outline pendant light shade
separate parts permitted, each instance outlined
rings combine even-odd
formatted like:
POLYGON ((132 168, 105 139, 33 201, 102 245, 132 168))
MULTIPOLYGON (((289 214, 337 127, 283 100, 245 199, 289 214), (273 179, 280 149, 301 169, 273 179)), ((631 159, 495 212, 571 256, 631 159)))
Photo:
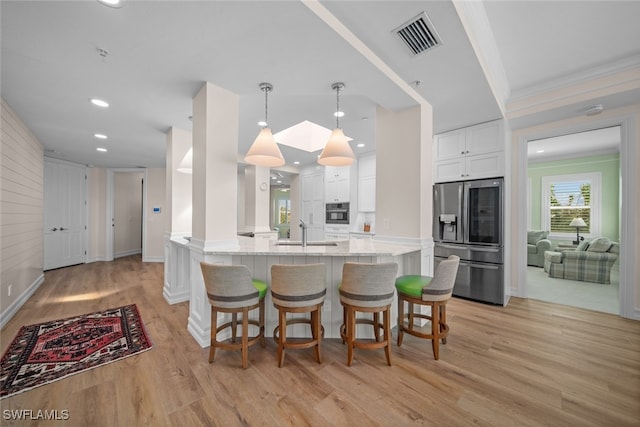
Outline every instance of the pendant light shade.
POLYGON ((344 88, 344 83, 337 82, 332 85, 332 89, 336 91, 337 95, 336 122, 336 127, 333 131, 326 145, 318 159, 318 163, 325 166, 347 166, 352 164, 355 158, 354 154, 339 124, 340 111, 339 104, 339 96, 340 90, 344 88))
POLYGON ((318 160, 319 164, 327 166, 347 166, 353 163, 354 159, 354 154, 341 128, 335 128, 329 138, 329 139, 318 160))
POLYGON ((245 161, 251 164, 260 166, 273 167, 281 166, 286 163, 272 134, 270 128, 264 127, 258 135, 245 157, 245 161))
POLYGON ((244 159, 247 163, 253 164, 259 166, 272 167, 283 166, 286 162, 276 142, 268 125, 267 116, 267 100, 268 92, 273 91, 273 86, 268 83, 261 83, 259 88, 265 92, 265 125, 256 138, 246 155, 244 159))

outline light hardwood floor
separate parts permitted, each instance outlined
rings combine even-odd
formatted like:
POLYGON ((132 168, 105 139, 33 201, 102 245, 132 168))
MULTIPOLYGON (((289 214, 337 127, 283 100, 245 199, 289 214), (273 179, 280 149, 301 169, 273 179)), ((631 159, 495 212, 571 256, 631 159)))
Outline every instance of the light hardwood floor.
POLYGON ((447 344, 440 348, 440 361, 433 360, 430 342, 406 335, 402 348, 392 347, 392 367, 386 365, 383 351, 356 351, 353 367, 346 367, 346 349, 339 340, 324 340, 322 365, 316 363, 312 349, 287 352, 284 368, 277 368, 276 346, 270 338, 266 348, 255 346, 249 350, 249 369, 241 370, 239 352, 218 351, 213 365, 207 362, 208 350, 199 347, 187 331, 188 303, 168 305, 162 297, 163 264, 141 262, 138 255, 106 263, 99 262, 46 272, 45 282, 2 331, 1 342, 3 353, 20 326, 133 303, 137 304, 155 348, 149 351, 0 401, 2 412, 13 409, 69 410, 70 420, 17 422, 0 419, 0 425, 75 426, 286 426, 395 426, 418 425, 455 426, 640 426, 640 322, 624 319, 617 316, 543 302, 513 298, 506 309, 453 298, 448 307, 448 318, 451 329, 447 344))

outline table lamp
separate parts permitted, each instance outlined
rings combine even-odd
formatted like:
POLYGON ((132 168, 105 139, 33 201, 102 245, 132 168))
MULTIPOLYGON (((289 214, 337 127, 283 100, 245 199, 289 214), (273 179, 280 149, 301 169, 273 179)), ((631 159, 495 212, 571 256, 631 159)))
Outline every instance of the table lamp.
POLYGON ((579 234, 579 229, 582 227, 586 227, 587 225, 583 219, 579 217, 573 219, 569 225, 571 227, 575 227, 576 229, 576 241, 572 242, 577 245, 579 244, 581 240, 584 240, 584 237, 581 238, 579 234))

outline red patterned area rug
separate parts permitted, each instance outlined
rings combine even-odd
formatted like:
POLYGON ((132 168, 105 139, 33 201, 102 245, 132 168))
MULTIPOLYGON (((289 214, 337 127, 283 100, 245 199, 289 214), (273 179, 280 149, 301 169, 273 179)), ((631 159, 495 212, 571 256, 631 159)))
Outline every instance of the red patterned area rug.
POLYGON ((153 346, 145 330, 136 305, 132 304, 126 306, 54 321, 22 327, 3 356, 0 365, 0 398, 8 397, 63 378, 149 350, 153 346))

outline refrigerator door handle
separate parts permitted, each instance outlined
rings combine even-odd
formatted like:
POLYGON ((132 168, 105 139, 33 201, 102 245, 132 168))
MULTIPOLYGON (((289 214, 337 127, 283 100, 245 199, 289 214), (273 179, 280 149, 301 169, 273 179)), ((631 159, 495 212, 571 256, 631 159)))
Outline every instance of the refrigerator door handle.
POLYGON ((501 250, 498 248, 491 248, 469 247, 470 251, 483 252, 497 253, 501 250))
POLYGON ((442 248, 456 250, 465 249, 465 247, 463 246, 450 245, 442 244, 438 244, 438 246, 442 248))
POLYGON ((462 261, 460 261, 459 265, 463 266, 467 266, 475 268, 480 268, 490 270, 498 270, 501 266, 483 264, 469 263, 462 261))

